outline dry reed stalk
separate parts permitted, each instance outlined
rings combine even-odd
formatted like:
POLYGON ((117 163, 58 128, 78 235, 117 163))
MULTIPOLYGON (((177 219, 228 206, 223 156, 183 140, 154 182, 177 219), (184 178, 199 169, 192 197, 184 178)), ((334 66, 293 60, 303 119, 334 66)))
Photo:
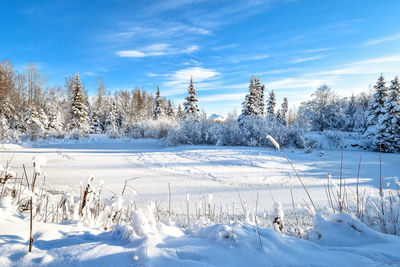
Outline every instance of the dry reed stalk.
POLYGON ((169 220, 171 217, 171 192, 170 183, 168 183, 168 191, 169 195, 168 197, 169 201, 168 208, 169 220))
POLYGON ((299 228, 300 230, 299 226, 299 222, 296 210, 295 205, 293 194, 292 185, 290 185, 290 191, 292 203, 294 213, 296 221, 297 229, 295 229, 295 231, 297 230, 297 234, 299 238, 301 238, 301 234, 299 228))
POLYGON ((314 212, 316 212, 316 208, 312 199, 307 189, 298 173, 291 162, 286 155, 283 150, 282 151, 278 143, 272 136, 268 135, 267 134, 267 138, 272 142, 275 147, 286 159, 295 173, 300 182, 308 197, 314 209, 314 212))
POLYGON ((35 172, 32 184, 32 194, 30 198, 30 230, 29 247, 29 252, 32 252, 32 245, 34 240, 33 239, 33 197, 35 185, 38 174, 39 173, 35 172))
POLYGON ((360 172, 361 164, 362 160, 363 152, 361 152, 358 168, 357 178, 356 189, 356 202, 357 214, 357 218, 360 218, 359 200, 359 184, 360 172))

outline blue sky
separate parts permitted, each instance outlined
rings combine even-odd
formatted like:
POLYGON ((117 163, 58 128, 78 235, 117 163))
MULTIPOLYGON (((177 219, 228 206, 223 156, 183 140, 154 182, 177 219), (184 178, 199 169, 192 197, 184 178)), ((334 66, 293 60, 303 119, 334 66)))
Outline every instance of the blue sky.
POLYGON ((400 74, 400 1, 346 0, 329 1, 293 0, 216 1, 198 0, 130 1, 125 0, 95 1, 45 1, 3 0, 0 12, 0 60, 8 57, 19 71, 29 62, 35 62, 41 71, 48 75, 48 85, 63 85, 66 76, 79 72, 87 90, 94 95, 96 76, 103 76, 109 94, 121 89, 130 89, 137 86, 153 93, 159 84, 162 95, 171 98, 176 105, 183 102, 189 78, 193 76, 199 97, 201 109, 209 113, 226 114, 235 109, 240 111, 251 75, 259 76, 268 90, 275 89, 278 101, 287 96, 291 107, 305 100, 320 84, 326 84, 339 93, 345 95, 365 91, 374 84, 381 71, 388 80, 400 74))

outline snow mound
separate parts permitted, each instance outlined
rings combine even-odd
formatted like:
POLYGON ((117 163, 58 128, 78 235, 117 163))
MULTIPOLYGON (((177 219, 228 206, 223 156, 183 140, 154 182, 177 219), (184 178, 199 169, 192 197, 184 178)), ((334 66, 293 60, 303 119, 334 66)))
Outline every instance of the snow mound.
POLYGON ((317 213, 314 219, 314 223, 315 229, 310 234, 310 239, 318 244, 326 246, 357 246, 369 244, 386 242, 393 237, 391 236, 385 235, 374 230, 368 227, 360 221, 350 216, 351 215, 340 213, 342 214, 332 214, 326 219, 317 213))

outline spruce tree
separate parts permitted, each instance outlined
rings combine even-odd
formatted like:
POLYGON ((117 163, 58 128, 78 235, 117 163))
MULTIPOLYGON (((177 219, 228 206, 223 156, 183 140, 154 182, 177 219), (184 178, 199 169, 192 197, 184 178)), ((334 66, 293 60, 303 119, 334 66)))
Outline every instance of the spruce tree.
POLYGON ((172 103, 172 102, 169 98, 166 110, 166 116, 169 118, 174 118, 175 114, 172 103))
POLYGON ((59 112, 56 105, 51 108, 51 109, 49 117, 49 122, 48 127, 50 131, 55 131, 57 132, 62 130, 62 124, 60 118, 59 112))
POLYGON ((27 129, 27 132, 31 140, 35 140, 41 137, 44 131, 44 128, 42 123, 40 119, 40 115, 37 111, 35 107, 33 107, 28 114, 25 120, 27 129))
POLYGON ((264 96, 265 86, 260 82, 260 78, 256 78, 255 81, 255 86, 257 94, 257 111, 258 115, 264 116, 265 110, 264 96))
POLYGON ((188 96, 184 99, 186 100, 183 105, 184 105, 183 116, 185 119, 189 118, 193 118, 197 119, 199 117, 199 113, 200 111, 198 105, 198 100, 195 88, 194 87, 193 79, 191 77, 190 82, 188 89, 188 96))
POLYGON ((288 105, 288 100, 285 96, 284 98, 281 107, 281 108, 278 113, 278 121, 282 123, 282 124, 286 126, 287 124, 288 105))
POLYGON ((6 142, 10 140, 11 136, 11 132, 9 128, 7 119, 6 118, 3 113, 0 113, 0 142, 6 142))
POLYGON ((7 97, 6 95, 0 103, 0 114, 4 114, 3 115, 6 120, 9 127, 10 128, 15 128, 13 127, 16 123, 16 120, 14 116, 15 110, 13 105, 8 95, 7 97))
POLYGON ((390 86, 388 98, 385 107, 386 113, 384 119, 383 117, 383 122, 385 126, 385 130, 382 143, 385 143, 385 147, 387 152, 393 152, 400 151, 400 84, 397 75, 391 82, 391 86, 390 86))
POLYGON ((100 134, 102 131, 101 124, 96 112, 94 110, 91 115, 90 125, 91 133, 94 134, 100 134))
POLYGON ((367 121, 367 127, 364 133, 364 137, 368 138, 370 142, 371 148, 377 151, 381 149, 386 152, 387 149, 386 144, 382 143, 385 133, 385 129, 387 126, 385 121, 386 113, 387 112, 385 106, 387 100, 388 94, 388 90, 385 80, 382 74, 374 87, 374 93, 372 98, 369 104, 369 113, 367 121))
POLYGON ((273 90, 271 90, 270 94, 269 92, 269 97, 267 101, 266 112, 267 116, 275 116, 275 111, 276 101, 275 94, 273 90))
POLYGON ((154 101, 154 105, 153 114, 152 116, 154 120, 156 120, 165 116, 164 112, 163 101, 161 97, 160 90, 160 89, 161 88, 157 87, 156 95, 154 101))
POLYGON ((240 118, 248 116, 257 115, 261 114, 260 113, 258 104, 259 104, 258 92, 258 88, 257 88, 255 83, 256 81, 252 76, 251 78, 249 88, 249 93, 246 95, 245 100, 242 104, 242 113, 240 117, 240 118))
POLYGON ((179 104, 178 107, 176 114, 176 118, 179 120, 181 120, 183 118, 183 114, 181 104, 179 104))
POLYGON ((117 123, 117 107, 115 99, 114 101, 113 99, 111 107, 106 117, 105 124, 105 130, 107 134, 115 138, 118 132, 117 123))
POLYGON ((349 131, 353 131, 354 129, 355 122, 354 119, 355 114, 357 110, 357 105, 355 97, 353 93, 348 103, 347 108, 345 112, 346 118, 346 130, 349 131))
POLYGON ((84 134, 89 131, 89 127, 87 113, 87 108, 83 90, 83 86, 79 78, 79 74, 76 74, 75 78, 72 82, 72 96, 71 115, 70 130, 75 131, 79 134, 84 134))

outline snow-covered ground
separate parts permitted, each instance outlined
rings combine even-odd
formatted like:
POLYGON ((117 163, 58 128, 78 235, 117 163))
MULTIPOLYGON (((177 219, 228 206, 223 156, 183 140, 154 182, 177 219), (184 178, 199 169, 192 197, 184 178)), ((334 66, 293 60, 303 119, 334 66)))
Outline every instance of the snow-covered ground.
MULTIPOLYGON (((272 209, 273 205, 272 197, 285 205, 291 205, 289 186, 293 185, 296 200, 301 201, 306 197, 294 173, 285 158, 277 151, 269 148, 197 146, 165 147, 162 142, 154 140, 119 140, 99 139, 101 140, 77 141, 49 144, 38 144, 28 148, 24 147, 0 150, 0 161, 4 166, 8 160, 13 170, 22 175, 22 164, 26 166, 28 173, 32 170, 32 156, 39 155, 47 157, 47 164, 43 171, 47 173, 46 184, 57 190, 73 191, 79 194, 81 182, 85 183, 89 176, 93 173, 96 182, 104 181, 104 196, 113 194, 109 191, 120 193, 126 179, 137 178, 129 183, 141 194, 138 201, 144 203, 151 201, 163 201, 161 205, 167 206, 168 190, 168 183, 170 183, 173 207, 179 208, 184 205, 186 194, 190 194, 191 200, 202 199, 205 195, 212 194, 214 203, 223 205, 236 203, 237 210, 241 209, 236 189, 247 203, 255 203, 258 191, 261 208, 272 209)), ((301 150, 286 150, 286 154, 305 181, 315 202, 327 206, 327 201, 324 186, 327 182, 328 173, 332 174, 332 181, 338 182, 340 175, 340 166, 341 150, 314 151, 308 155, 301 150)), ((362 185, 375 191, 379 186, 379 153, 371 152, 363 152, 360 178, 362 185)), ((343 177, 347 185, 354 186, 357 174, 360 151, 344 151, 343 177)), ((396 154, 382 154, 382 176, 394 186, 393 177, 399 176, 400 156, 396 154)))
MULTIPOLYGON (((129 182, 139 193, 136 197, 139 211, 134 213, 134 223, 105 232, 86 227, 76 222, 57 224, 36 222, 33 253, 27 253, 29 225, 27 219, 17 212, 6 198, 0 200, 0 266, 34 266, 38 265, 61 266, 279 266, 353 266, 400 265, 400 237, 380 234, 344 214, 335 215, 324 219, 317 214, 307 241, 277 233, 272 229, 258 228, 253 224, 230 223, 209 225, 200 221, 186 228, 170 223, 163 223, 155 219, 147 207, 148 201, 156 201, 164 210, 168 208, 168 182, 171 188, 172 209, 183 215, 186 211, 186 197, 190 193, 190 211, 194 213, 195 204, 206 198, 218 207, 226 207, 237 214, 241 213, 239 194, 247 208, 254 208, 258 194, 258 208, 260 212, 273 210, 274 201, 281 202, 284 210, 291 210, 290 185, 293 185, 295 202, 302 203, 307 197, 285 158, 276 150, 261 148, 236 147, 196 146, 164 147, 163 142, 152 140, 116 140, 101 139, 58 143, 42 143, 28 147, 3 146, 0 151, 0 163, 6 165, 7 160, 10 167, 22 176, 22 164, 26 165, 29 177, 32 172, 32 157, 39 155, 47 158, 47 163, 43 170, 47 173, 46 184, 55 191, 74 192, 79 196, 80 184, 93 174, 96 182, 104 181, 103 196, 120 194, 126 179, 136 178, 129 182)), ((341 151, 333 150, 319 151, 307 154, 300 150, 289 150, 285 152, 303 178, 317 207, 321 210, 328 205, 324 185, 330 172, 333 182, 339 183, 341 151)), ((361 169, 362 187, 376 194, 379 183, 379 153, 363 152, 361 169)), ((344 151, 343 174, 348 190, 354 189, 361 151, 344 151)), ((394 178, 399 175, 400 154, 382 154, 382 176, 395 189, 394 178)), ((38 184, 43 183, 43 177, 39 178, 38 184)))

